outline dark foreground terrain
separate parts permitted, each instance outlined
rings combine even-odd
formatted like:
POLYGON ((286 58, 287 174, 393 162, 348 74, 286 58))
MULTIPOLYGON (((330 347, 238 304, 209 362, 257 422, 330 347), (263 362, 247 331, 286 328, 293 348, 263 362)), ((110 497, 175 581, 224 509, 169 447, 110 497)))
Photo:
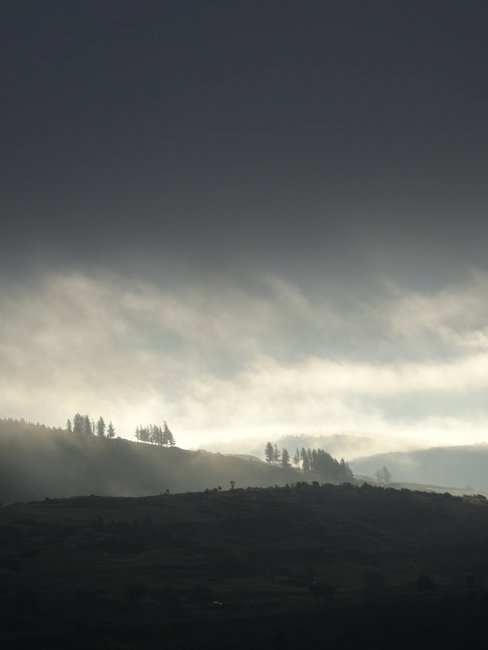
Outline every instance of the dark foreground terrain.
POLYGON ((1 648, 124 650, 152 648, 380 648, 485 648, 488 642, 488 504, 483 497, 458 498, 447 495, 364 487, 299 484, 293 487, 204 492, 139 498, 80 497, 6 506, 0 509, 1 648))

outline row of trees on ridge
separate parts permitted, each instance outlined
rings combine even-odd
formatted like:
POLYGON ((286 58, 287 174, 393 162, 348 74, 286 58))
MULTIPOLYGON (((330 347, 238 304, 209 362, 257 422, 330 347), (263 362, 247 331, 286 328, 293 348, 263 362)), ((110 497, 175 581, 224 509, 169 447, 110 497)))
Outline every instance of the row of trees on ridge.
MULTIPOLYGON (((72 420, 67 419, 66 429, 69 433, 89 435, 96 435, 100 437, 115 438, 115 430, 111 420, 107 426, 102 416, 95 422, 89 415, 76 413, 72 420)), ((152 424, 145 426, 137 426, 135 433, 136 441, 154 444, 160 446, 174 447, 176 443, 173 434, 165 421, 163 426, 152 424)))
POLYGON ((136 428, 135 435, 136 439, 140 442, 151 443, 160 446, 174 447, 176 443, 173 435, 165 420, 163 427, 155 424, 151 424, 146 426, 139 426, 136 428))
POLYGON ((72 423, 70 419, 67 420, 66 429, 69 433, 91 435, 96 435, 100 437, 115 438, 115 430, 111 421, 107 426, 102 416, 100 416, 96 423, 90 416, 76 413, 73 418, 72 423))
POLYGON ((301 450, 297 448, 292 459, 286 447, 280 450, 277 445, 267 441, 265 448, 265 459, 267 463, 278 465, 288 468, 292 466, 306 474, 313 474, 327 481, 336 482, 345 482, 353 480, 353 474, 347 463, 342 458, 339 462, 328 453, 321 449, 305 449, 303 446, 301 450))

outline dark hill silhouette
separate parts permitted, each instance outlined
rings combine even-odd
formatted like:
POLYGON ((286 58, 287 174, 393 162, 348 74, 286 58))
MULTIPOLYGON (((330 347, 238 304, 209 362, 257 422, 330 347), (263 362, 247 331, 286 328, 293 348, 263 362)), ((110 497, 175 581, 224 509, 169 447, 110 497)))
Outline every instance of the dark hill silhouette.
POLYGON ((360 475, 373 476, 378 469, 385 466, 391 471, 393 481, 449 486, 466 487, 483 492, 488 491, 488 445, 473 445, 469 446, 440 447, 408 452, 393 452, 357 459, 350 463, 352 471, 360 475))
POLYGON ((488 501, 482 497, 457 498, 449 495, 346 484, 340 486, 299 483, 291 487, 261 489, 257 488, 153 496, 144 498, 76 497, 0 507, 1 647, 18 649, 129 650, 181 649, 244 650, 335 648, 356 650, 363 648, 425 649, 486 647, 488 591, 488 501))

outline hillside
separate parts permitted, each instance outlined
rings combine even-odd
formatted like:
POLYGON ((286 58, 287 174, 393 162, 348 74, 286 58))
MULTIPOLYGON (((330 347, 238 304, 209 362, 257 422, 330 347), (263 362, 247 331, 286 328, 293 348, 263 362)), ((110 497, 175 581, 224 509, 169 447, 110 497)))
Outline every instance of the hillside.
POLYGON ((394 481, 401 482, 468 487, 476 491, 488 492, 488 445, 473 445, 469 446, 441 447, 407 452, 395 452, 375 455, 354 460, 350 464, 351 468, 355 474, 373 476, 378 469, 385 466, 390 470, 394 481))
POLYGON ((176 448, 166 448, 119 439, 110 440, 93 436, 70 434, 63 430, 5 420, 0 422, 0 502, 5 503, 54 497, 66 497, 84 494, 123 496, 142 496, 170 492, 196 491, 220 487, 226 490, 234 480, 236 487, 280 485, 301 480, 301 475, 294 470, 237 457, 231 457, 199 451, 194 452, 176 448))
POLYGON ((12 648, 95 650, 146 650, 161 648, 260 648, 370 647, 389 648, 484 647, 488 598, 488 506, 485 499, 366 487, 299 484, 295 487, 220 491, 130 499, 126 498, 82 497, 16 505, 0 508, 0 610, 6 614, 0 633, 1 646, 12 648))

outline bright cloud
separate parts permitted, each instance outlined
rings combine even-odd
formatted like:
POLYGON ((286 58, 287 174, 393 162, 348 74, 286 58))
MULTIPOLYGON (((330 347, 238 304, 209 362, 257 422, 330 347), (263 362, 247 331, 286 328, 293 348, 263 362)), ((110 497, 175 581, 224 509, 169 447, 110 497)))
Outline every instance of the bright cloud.
POLYGON ((488 380, 488 308, 485 304, 488 277, 476 272, 463 283, 429 295, 405 291, 382 283, 375 295, 365 300, 330 297, 318 288, 306 291, 278 277, 261 277, 251 286, 220 285, 182 288, 106 275, 50 274, 27 286, 5 286, 0 297, 0 414, 61 424, 77 410, 114 420, 119 433, 130 436, 137 423, 169 420, 182 444, 196 444, 203 439, 249 435, 279 435, 293 431, 323 432, 353 430, 424 437, 437 441, 465 442, 487 439, 488 410, 484 406, 488 380))

